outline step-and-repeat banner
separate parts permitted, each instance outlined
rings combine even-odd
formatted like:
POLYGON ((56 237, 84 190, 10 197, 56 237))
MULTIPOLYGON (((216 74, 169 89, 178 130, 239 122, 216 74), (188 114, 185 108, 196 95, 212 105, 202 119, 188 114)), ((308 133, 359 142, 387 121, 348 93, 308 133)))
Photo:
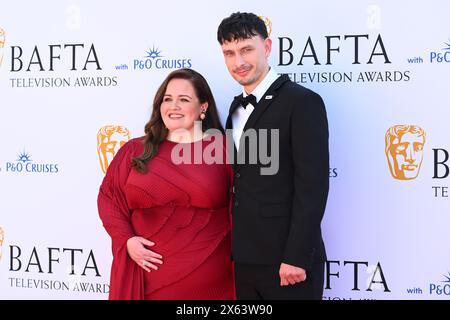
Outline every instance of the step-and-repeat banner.
POLYGON ((288 74, 292 80, 319 93, 326 103, 330 128, 330 192, 323 226, 329 261, 326 266, 324 299, 450 299, 450 222, 449 177, 450 128, 449 124, 450 32, 448 25, 449 2, 445 0, 414 3, 403 1, 277 1, 228 1, 219 3, 207 1, 49 1, 3 1, 0 11, 0 299, 107 299, 111 257, 110 240, 98 217, 96 201, 99 185, 114 154, 128 139, 143 135, 143 127, 149 118, 155 90, 170 71, 184 67, 196 69, 206 77, 212 88, 224 122, 231 99, 242 90, 228 74, 216 36, 217 27, 223 18, 236 11, 252 11, 265 18, 274 43, 269 63, 279 73, 288 74))

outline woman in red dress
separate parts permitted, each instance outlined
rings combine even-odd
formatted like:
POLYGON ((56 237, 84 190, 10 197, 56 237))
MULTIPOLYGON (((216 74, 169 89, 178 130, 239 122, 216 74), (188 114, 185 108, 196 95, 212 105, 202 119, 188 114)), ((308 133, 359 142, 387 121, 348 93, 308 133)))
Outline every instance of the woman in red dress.
POLYGON ((100 188, 98 199, 99 214, 105 228, 112 239, 113 260, 111 270, 110 299, 177 299, 181 300, 234 299, 234 288, 232 274, 229 207, 232 170, 227 164, 223 132, 212 93, 205 79, 198 73, 190 69, 181 69, 172 72, 161 85, 155 96, 151 118, 145 127, 146 136, 131 140, 120 149, 110 165, 100 188))

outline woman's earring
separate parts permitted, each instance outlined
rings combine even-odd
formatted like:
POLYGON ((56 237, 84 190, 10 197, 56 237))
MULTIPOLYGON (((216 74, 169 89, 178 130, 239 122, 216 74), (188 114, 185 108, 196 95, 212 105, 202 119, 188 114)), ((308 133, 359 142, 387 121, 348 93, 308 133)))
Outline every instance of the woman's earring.
POLYGON ((200 115, 200 119, 203 120, 206 118, 206 111, 204 110, 202 110, 200 115))

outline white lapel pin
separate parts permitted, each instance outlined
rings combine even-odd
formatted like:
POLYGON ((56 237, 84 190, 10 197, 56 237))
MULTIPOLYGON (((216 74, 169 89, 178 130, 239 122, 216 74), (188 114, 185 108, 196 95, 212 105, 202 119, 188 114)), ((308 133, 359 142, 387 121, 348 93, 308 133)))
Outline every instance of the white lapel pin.
POLYGON ((273 96, 272 95, 271 95, 264 96, 266 97, 264 98, 269 100, 273 98, 273 96))

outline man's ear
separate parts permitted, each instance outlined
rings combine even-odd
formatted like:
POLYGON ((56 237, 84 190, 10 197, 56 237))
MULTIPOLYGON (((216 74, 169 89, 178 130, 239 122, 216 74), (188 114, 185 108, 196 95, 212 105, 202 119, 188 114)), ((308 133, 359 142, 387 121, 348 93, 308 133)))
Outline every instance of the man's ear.
POLYGON ((272 40, 270 38, 266 38, 264 41, 265 55, 267 59, 270 55, 272 46, 272 40))

